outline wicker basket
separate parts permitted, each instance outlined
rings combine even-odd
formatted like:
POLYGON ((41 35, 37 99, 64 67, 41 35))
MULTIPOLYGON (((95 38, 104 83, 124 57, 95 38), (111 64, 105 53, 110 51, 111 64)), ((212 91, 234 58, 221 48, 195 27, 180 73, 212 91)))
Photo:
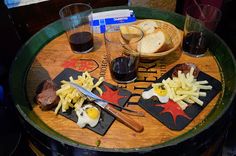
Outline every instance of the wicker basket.
MULTIPOLYGON (((153 20, 156 21, 159 27, 158 28, 158 29, 165 31, 171 38, 173 45, 174 46, 170 49, 166 51, 153 53, 147 54, 141 54, 141 59, 144 60, 155 60, 159 58, 163 57, 173 52, 179 48, 181 44, 183 37, 182 32, 178 29, 172 24, 161 20, 153 20)), ((144 20, 141 20, 136 23, 137 24, 143 21, 144 20)))

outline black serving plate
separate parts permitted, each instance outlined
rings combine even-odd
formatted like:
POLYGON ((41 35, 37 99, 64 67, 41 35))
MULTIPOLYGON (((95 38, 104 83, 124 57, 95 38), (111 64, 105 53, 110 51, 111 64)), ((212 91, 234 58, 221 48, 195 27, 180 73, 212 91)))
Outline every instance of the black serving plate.
MULTIPOLYGON (((110 97, 111 101, 115 99, 113 98, 118 98, 118 103, 120 106, 124 106, 128 99, 130 98, 131 94, 129 91, 121 88, 119 88, 106 82, 103 82, 100 86, 100 87, 103 91, 103 93, 109 93, 109 96, 107 97, 110 97)), ((115 117, 103 110, 101 110, 101 115, 100 119, 98 123, 95 127, 91 127, 88 125, 85 127, 101 135, 105 135, 105 134, 114 121, 115 119, 115 117)), ((54 80, 53 80, 57 87, 60 88, 61 82, 63 80, 69 81, 69 77, 72 76, 76 80, 78 75, 82 75, 82 73, 72 69, 68 68, 65 68, 59 75, 58 74, 54 80)), ((75 122, 77 122, 77 118, 78 119, 74 110, 71 109, 66 112, 63 113, 60 109, 59 114, 64 116, 69 119, 75 122)), ((94 77, 94 83, 98 82, 97 81, 96 77, 95 79, 94 77)), ((99 94, 95 91, 94 92, 95 94, 99 94)), ((105 99, 108 100, 109 102, 109 99, 105 99)))
MULTIPOLYGON (((217 80, 209 75, 201 71, 200 71, 198 76, 197 79, 198 81, 203 80, 207 80, 212 87, 213 87, 212 90, 206 91, 207 95, 204 97, 198 98, 204 102, 203 106, 199 106, 199 105, 194 103, 194 104, 189 105, 184 111, 178 109, 178 107, 180 108, 176 103, 169 100, 169 102, 165 103, 162 104, 157 98, 155 99, 152 98, 148 99, 144 99, 141 97, 138 104, 149 113, 154 117, 164 124, 164 125, 173 130, 181 130, 185 128, 207 105, 217 94, 222 88, 221 82, 217 80)), ((172 77, 172 74, 174 70, 175 66, 156 81, 156 83, 160 83, 163 79, 167 79, 168 77, 172 77)), ((153 86, 149 86, 145 91, 150 90, 153 86)))

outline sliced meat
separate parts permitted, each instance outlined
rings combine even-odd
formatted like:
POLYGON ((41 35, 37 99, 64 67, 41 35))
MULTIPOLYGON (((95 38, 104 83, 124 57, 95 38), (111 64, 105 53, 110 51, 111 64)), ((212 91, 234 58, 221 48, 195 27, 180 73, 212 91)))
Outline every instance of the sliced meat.
POLYGON ((56 107, 59 101, 59 97, 56 94, 56 87, 53 81, 51 80, 47 80, 45 81, 40 85, 42 86, 39 86, 38 92, 39 92, 36 96, 36 103, 39 104, 40 107, 43 111, 50 110, 55 107, 56 107))
POLYGON ((194 70, 193 74, 194 78, 198 78, 197 77, 200 71, 198 67, 193 63, 182 63, 184 64, 180 64, 176 66, 172 74, 172 77, 176 77, 178 76, 178 72, 179 70, 183 72, 184 74, 188 74, 186 73, 190 72, 191 66, 192 68, 193 66, 194 70))
POLYGON ((41 83, 40 83, 38 87, 37 86, 36 94, 38 94, 42 92, 44 90, 51 88, 55 90, 56 90, 56 86, 52 80, 45 80, 41 83))

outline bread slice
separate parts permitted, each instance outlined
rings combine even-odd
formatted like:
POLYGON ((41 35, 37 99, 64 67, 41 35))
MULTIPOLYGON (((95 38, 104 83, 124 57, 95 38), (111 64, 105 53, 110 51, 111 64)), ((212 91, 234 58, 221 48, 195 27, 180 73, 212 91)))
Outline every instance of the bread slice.
POLYGON ((122 37, 124 40, 129 41, 133 38, 139 38, 143 35, 142 34, 141 30, 138 29, 133 26, 122 25, 121 27, 120 25, 120 29, 122 37))
POLYGON ((153 33, 158 26, 156 22, 152 20, 146 20, 136 25, 141 29, 142 29, 145 34, 149 34, 153 33))
POLYGON ((144 54, 159 52, 161 52, 167 50, 171 48, 172 44, 171 38, 164 32, 160 30, 157 31, 151 34, 146 35, 138 44, 137 46, 137 50, 144 54))

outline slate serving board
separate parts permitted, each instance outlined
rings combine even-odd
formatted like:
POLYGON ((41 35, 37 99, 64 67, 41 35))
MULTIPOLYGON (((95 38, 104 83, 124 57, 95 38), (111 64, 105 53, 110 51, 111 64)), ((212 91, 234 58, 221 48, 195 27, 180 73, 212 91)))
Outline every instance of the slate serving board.
MULTIPOLYGON (((101 110, 101 115, 100 119, 98 123, 95 127, 91 127, 88 125, 85 127, 101 135, 105 135, 105 134, 114 121, 115 119, 116 118, 104 110, 101 110)), ((130 97, 131 96, 131 92, 127 90, 120 88, 117 87, 106 82, 103 82, 99 87, 105 92, 107 91, 105 87, 106 86, 115 91, 118 90, 118 92, 119 96, 123 96, 123 97, 119 99, 118 103, 120 106, 124 106, 130 97)), ((76 80, 78 75, 82 75, 82 72, 79 72, 75 70, 69 68, 65 68, 59 75, 58 74, 54 80, 53 80, 57 87, 59 88, 61 84, 61 81, 64 80, 69 81, 69 77, 72 76, 76 80)), ((59 114, 64 116, 69 119, 75 122, 77 122, 78 119, 74 110, 71 109, 64 113, 63 113, 60 109, 59 114)), ((98 94, 98 92, 96 90, 92 91, 96 94, 98 94)), ((96 77, 95 79, 94 77, 94 83, 98 82, 97 81, 96 77)))
MULTIPOLYGON (((154 117, 164 124, 167 127, 172 130, 179 130, 177 131, 184 129, 207 105, 218 93, 222 89, 222 85, 220 81, 219 81, 207 74, 201 71, 200 71, 198 76, 197 79, 198 81, 203 80, 207 80, 212 87, 213 87, 212 90, 203 90, 207 93, 206 97, 200 97, 199 99, 203 101, 204 102, 203 106, 199 106, 199 105, 195 103, 187 107, 183 112, 185 114, 183 115, 179 115, 177 116, 175 122, 174 119, 174 114, 176 113, 170 113, 171 111, 174 112, 173 108, 169 109, 169 111, 165 112, 165 110, 163 106, 167 106, 167 103, 163 104, 156 98, 144 99, 141 97, 138 103, 139 105, 154 117), (161 107, 159 104, 163 105, 161 107), (159 105, 159 106, 156 106, 156 104, 159 105), (187 115, 187 117, 185 116, 184 115, 187 115)), ((171 69, 156 81, 156 83, 160 83, 164 79, 168 79, 166 78, 171 77, 174 69, 177 65, 171 69)), ((153 87, 149 86, 145 91, 149 90, 153 87)))

